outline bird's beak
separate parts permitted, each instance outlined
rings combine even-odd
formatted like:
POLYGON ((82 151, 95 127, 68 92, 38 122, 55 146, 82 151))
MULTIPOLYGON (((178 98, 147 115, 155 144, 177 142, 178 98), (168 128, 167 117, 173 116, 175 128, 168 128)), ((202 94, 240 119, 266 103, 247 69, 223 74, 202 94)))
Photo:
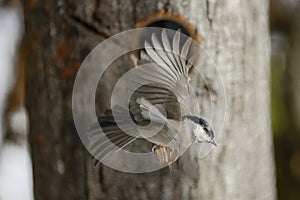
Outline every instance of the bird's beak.
POLYGON ((209 142, 215 146, 217 146, 217 144, 215 140, 212 140, 209 142))

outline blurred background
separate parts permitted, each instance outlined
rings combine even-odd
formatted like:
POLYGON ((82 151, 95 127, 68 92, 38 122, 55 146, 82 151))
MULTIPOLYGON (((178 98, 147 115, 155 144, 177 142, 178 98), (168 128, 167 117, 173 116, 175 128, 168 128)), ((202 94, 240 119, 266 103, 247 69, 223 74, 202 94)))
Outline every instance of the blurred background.
MULTIPOLYGON (((270 34, 272 45, 271 68, 271 88, 272 124, 274 139, 276 168, 277 176, 277 191, 278 199, 282 199, 293 200, 300 199, 300 0, 270 0, 270 34)), ((26 111, 24 107, 25 101, 23 52, 25 47, 22 46, 22 38, 25 34, 23 20, 23 12, 21 4, 16 1, 6 1, 0 0, 0 200, 33 199, 32 184, 32 170, 27 141, 26 139, 28 130, 28 119, 26 111)))
POLYGON ((277 183, 278 199, 300 199, 300 13, 299 0, 271 0, 270 5, 270 14, 271 36, 272 45, 271 72, 272 91, 271 89, 272 122, 275 150, 275 156, 277 175, 277 183))

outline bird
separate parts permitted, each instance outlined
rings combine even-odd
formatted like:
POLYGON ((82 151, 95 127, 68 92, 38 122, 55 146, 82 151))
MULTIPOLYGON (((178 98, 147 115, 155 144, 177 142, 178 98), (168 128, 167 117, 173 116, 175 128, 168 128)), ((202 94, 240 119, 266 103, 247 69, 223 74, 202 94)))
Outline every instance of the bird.
POLYGON ((180 30, 177 30, 173 35, 170 42, 167 30, 163 29, 158 37, 156 33, 152 33, 150 41, 144 40, 144 49, 141 50, 139 58, 134 59, 135 67, 132 80, 128 82, 128 88, 136 88, 130 98, 127 106, 116 105, 110 110, 106 111, 96 124, 92 124, 88 133, 91 140, 90 150, 92 151, 95 158, 95 165, 104 157, 109 155, 110 152, 119 148, 124 149, 131 143, 138 139, 144 140, 152 145, 152 151, 161 164, 171 167, 173 163, 179 159, 181 152, 185 150, 194 143, 209 143, 217 147, 213 129, 208 121, 199 115, 199 108, 197 98, 193 89, 190 83, 191 79, 189 73, 194 65, 199 56, 196 52, 191 52, 192 44, 192 38, 188 38, 182 44, 180 30), (99 129, 97 124, 99 124, 104 134, 99 137, 99 129), (136 126, 133 126, 129 121, 133 121, 136 126))

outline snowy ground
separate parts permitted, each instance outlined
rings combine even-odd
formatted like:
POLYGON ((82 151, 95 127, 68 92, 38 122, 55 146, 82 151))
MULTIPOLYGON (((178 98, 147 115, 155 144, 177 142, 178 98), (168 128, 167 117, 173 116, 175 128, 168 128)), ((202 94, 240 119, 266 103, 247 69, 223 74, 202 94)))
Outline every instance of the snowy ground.
POLYGON ((22 33, 22 17, 20 10, 13 8, 0 8, 0 200, 33 200, 32 185, 32 170, 30 158, 28 152, 26 139, 27 127, 27 117, 25 109, 20 109, 10 117, 10 125, 15 133, 19 135, 18 138, 21 138, 18 144, 5 141, 4 139, 5 126, 9 126, 7 124, 3 124, 3 116, 6 104, 7 97, 13 85, 15 77, 14 71, 14 60, 22 33))

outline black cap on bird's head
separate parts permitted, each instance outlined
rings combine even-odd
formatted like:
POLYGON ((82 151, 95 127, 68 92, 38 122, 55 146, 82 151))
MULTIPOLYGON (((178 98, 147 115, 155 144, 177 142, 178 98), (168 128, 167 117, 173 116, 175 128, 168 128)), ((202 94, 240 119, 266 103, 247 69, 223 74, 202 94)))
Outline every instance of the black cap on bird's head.
MULTIPOLYGON (((182 120, 187 119, 188 119, 201 126, 207 136, 208 139, 200 140, 197 141, 202 142, 207 142, 213 144, 215 146, 217 146, 217 144, 215 140, 214 139, 214 132, 213 130, 207 121, 203 118, 193 115, 186 115, 184 116, 183 116, 182 120)), ((206 137, 201 137, 204 138, 206 137)))

